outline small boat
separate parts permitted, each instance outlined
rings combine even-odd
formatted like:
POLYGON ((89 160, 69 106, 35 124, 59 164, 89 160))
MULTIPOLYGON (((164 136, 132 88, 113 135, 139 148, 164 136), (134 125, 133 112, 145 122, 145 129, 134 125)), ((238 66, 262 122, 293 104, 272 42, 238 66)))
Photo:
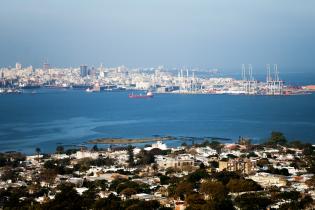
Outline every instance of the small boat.
POLYGON ((149 91, 150 92, 146 92, 148 93, 144 95, 140 94, 136 94, 138 95, 133 94, 133 93, 128 95, 129 98, 153 98, 154 97, 153 93, 149 91))

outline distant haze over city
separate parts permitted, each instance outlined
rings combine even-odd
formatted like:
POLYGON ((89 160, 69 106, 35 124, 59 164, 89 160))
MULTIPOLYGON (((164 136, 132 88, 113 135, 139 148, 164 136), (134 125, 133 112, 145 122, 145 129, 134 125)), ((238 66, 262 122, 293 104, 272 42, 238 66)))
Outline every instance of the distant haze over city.
POLYGON ((312 72, 315 68, 314 56, 315 52, 315 2, 311 0, 300 1, 286 0, 274 1, 270 0, 260 1, 247 0, 231 1, 224 1, 166 0, 152 1, 138 0, 134 1, 128 0, 103 1, 99 0, 86 1, 78 0, 65 1, 61 0, 48 1, 36 0, 23 1, 13 0, 2 0, 0 7, 0 67, 13 66, 19 61, 23 66, 32 65, 39 68, 46 60, 53 66, 65 67, 72 66, 79 66, 79 64, 113 66, 124 65, 132 67, 146 67, 162 65, 170 68, 184 66, 204 68, 216 68, 228 71, 240 71, 242 63, 252 64, 255 72, 260 73, 266 72, 264 67, 266 63, 278 63, 281 72, 312 72))

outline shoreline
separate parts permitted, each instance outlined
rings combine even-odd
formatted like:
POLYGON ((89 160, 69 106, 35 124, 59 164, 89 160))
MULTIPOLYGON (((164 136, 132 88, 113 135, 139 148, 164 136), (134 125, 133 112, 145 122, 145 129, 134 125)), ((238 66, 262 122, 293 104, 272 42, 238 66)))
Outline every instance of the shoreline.
POLYGON ((177 140, 185 142, 188 141, 210 141, 214 140, 221 141, 228 141, 233 140, 228 138, 212 137, 194 137, 182 136, 178 137, 172 136, 165 136, 163 137, 154 137, 134 138, 98 138, 93 140, 89 140, 84 143, 89 144, 127 144, 144 143, 148 143, 158 141, 172 141, 177 140))
POLYGON ((176 137, 168 136, 170 137, 157 137, 139 138, 98 138, 93 140, 89 140, 85 142, 88 144, 127 144, 142 143, 158 141, 175 140, 176 140, 176 137))

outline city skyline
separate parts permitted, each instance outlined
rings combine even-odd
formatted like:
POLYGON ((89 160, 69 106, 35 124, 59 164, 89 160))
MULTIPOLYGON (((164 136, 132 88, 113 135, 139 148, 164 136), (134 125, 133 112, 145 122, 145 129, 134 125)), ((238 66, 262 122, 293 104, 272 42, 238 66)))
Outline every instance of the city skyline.
POLYGON ((215 2, 211 1, 201 1, 197 4, 192 1, 160 1, 156 2, 134 1, 91 1, 87 3, 83 1, 48 1, 43 2, 35 0, 24 2, 14 1, 3 1, 0 11, 0 23, 2 30, 0 37, 0 66, 14 66, 15 62, 19 62, 26 66, 41 67, 45 60, 57 67, 76 66, 82 64, 95 65, 101 63, 108 66, 115 66, 124 65, 132 67, 145 67, 163 65, 170 67, 190 66, 204 68, 218 68, 233 72, 239 72, 242 63, 250 63, 257 68, 257 73, 265 73, 264 64, 269 63, 278 63, 282 72, 313 72, 315 64, 312 58, 315 47, 313 40, 315 33, 315 3, 306 0, 303 5, 293 1, 266 1, 262 2, 244 0, 231 3, 226 1, 215 2))

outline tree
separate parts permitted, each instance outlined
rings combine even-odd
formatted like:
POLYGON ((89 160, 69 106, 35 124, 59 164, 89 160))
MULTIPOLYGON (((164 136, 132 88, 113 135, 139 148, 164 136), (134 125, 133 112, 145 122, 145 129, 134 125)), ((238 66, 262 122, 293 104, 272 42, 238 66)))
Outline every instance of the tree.
POLYGON ((91 187, 86 191, 84 191, 81 197, 82 197, 82 206, 86 209, 92 209, 92 206, 95 201, 98 197, 97 193, 99 193, 99 190, 97 188, 91 187))
POLYGON ((197 208, 199 209, 220 210, 222 209, 227 210, 234 210, 233 204, 231 200, 230 196, 228 196, 228 192, 224 185, 221 183, 222 182, 209 180, 202 183, 201 186, 200 192, 204 194, 207 203, 201 208, 197 208))
POLYGON ((266 166, 270 164, 268 158, 261 158, 263 159, 259 159, 256 164, 258 165, 256 166, 262 167, 266 166))
POLYGON ((15 182, 18 178, 18 173, 11 167, 7 166, 3 168, 2 174, 0 174, 1 176, 0 175, 1 180, 5 181, 10 180, 13 182, 15 182))
POLYGON ((225 199, 228 193, 225 187, 221 182, 217 181, 211 181, 209 180, 202 183, 201 186, 200 192, 206 195, 206 198, 209 200, 216 200, 220 201, 225 199))
POLYGON ((247 158, 253 157, 257 157, 259 156, 255 153, 254 152, 250 152, 247 156, 247 158))
POLYGON ((301 199, 300 203, 300 207, 301 209, 305 209, 305 208, 313 203, 313 200, 311 196, 310 195, 306 195, 305 197, 301 199))
POLYGON ((127 148, 128 155, 129 157, 128 158, 128 162, 129 166, 134 166, 134 157, 133 148, 130 144, 127 148))
POLYGON ((253 191, 257 191, 262 190, 262 187, 254 181, 249 179, 231 179, 227 185, 226 186, 229 190, 231 192, 242 192, 253 191))
POLYGON ((193 187, 191 183, 186 182, 182 182, 178 184, 177 185, 175 189, 175 196, 177 197, 181 197, 179 198, 184 199, 185 196, 192 193, 193 189, 193 187))
POLYGON ((313 175, 310 179, 305 182, 309 187, 314 188, 315 186, 315 175, 313 175))
POLYGON ((198 206, 203 205, 207 202, 203 199, 203 196, 201 194, 197 193, 193 193, 189 195, 186 198, 186 202, 191 206, 198 206))
POLYGON ((271 134, 271 136, 268 140, 267 144, 272 145, 277 145, 277 144, 281 145, 285 145, 287 142, 287 141, 283 133, 275 131, 274 130, 271 134))
POLYGON ((93 206, 93 209, 99 210, 103 209, 102 210, 112 209, 110 210, 118 209, 122 209, 121 204, 121 199, 113 194, 110 194, 107 198, 103 198, 96 200, 96 201, 93 206))
POLYGON ((92 147, 92 151, 98 151, 99 150, 97 145, 96 144, 92 147))
POLYGON ((59 187, 61 191, 61 192, 56 194, 54 199, 43 205, 43 209, 50 209, 54 210, 65 209, 74 209, 79 210, 83 209, 83 204, 82 197, 74 190, 72 186, 63 185, 59 187))
POLYGON ((160 203, 159 202, 155 200, 145 201, 130 200, 128 201, 130 205, 127 205, 126 210, 155 210, 159 209, 160 205, 160 203))
POLYGON ((39 157, 41 150, 38 146, 35 150, 35 151, 37 155, 37 159, 39 163, 40 158, 39 160, 39 157))
POLYGON ((220 171, 222 172, 215 173, 211 176, 215 179, 221 182, 222 182, 223 185, 226 185, 230 180, 231 179, 240 179, 241 177, 242 176, 238 173, 236 172, 224 171, 220 171))
POLYGON ((128 188, 135 189, 137 193, 139 192, 143 192, 143 191, 145 187, 144 185, 142 186, 141 187, 138 183, 131 181, 123 181, 118 184, 117 184, 116 188, 116 192, 119 193, 123 191, 124 189, 128 188))
POLYGON ((60 145, 56 147, 56 153, 58 154, 62 154, 64 151, 64 147, 60 145))
POLYGON ((299 192, 295 191, 282 191, 284 192, 279 192, 276 194, 274 196, 275 199, 284 200, 289 200, 293 201, 298 200, 301 196, 301 194, 299 192))
POLYGON ((187 181, 191 183, 195 183, 200 181, 202 179, 208 178, 210 177, 208 173, 205 169, 199 169, 194 172, 189 174, 187 178, 187 181))
POLYGON ((136 194, 137 192, 135 189, 131 188, 126 188, 122 191, 121 192, 120 194, 122 194, 126 196, 127 199, 128 197, 128 200, 131 196, 132 195, 136 194))
POLYGON ((174 168, 170 167, 166 168, 165 172, 166 170, 166 175, 175 173, 176 172, 174 168))
POLYGON ((152 166, 152 168, 154 171, 155 172, 158 170, 159 166, 158 164, 154 163, 152 166))
POLYGON ((76 166, 77 169, 82 172, 86 171, 90 168, 92 160, 91 158, 83 158, 79 160, 77 165, 76 166))
POLYGON ((162 185, 166 185, 170 183, 170 177, 169 177, 165 175, 162 175, 158 178, 160 178, 160 184, 162 185))
POLYGON ((145 165, 149 164, 154 163, 154 156, 153 152, 150 151, 150 152, 147 151, 142 149, 137 156, 138 161, 137 162, 138 164, 145 165))
POLYGON ((55 179, 57 175, 57 174, 56 170, 52 169, 43 169, 40 174, 40 180, 46 182, 48 185, 49 186, 54 183, 55 179))
POLYGON ((223 147, 223 145, 219 142, 214 140, 210 142, 209 146, 213 149, 214 149, 218 152, 220 152, 223 147))
POLYGON ((303 148, 303 155, 306 156, 310 156, 314 154, 314 146, 313 148, 312 144, 305 144, 303 148))
POLYGON ((254 193, 249 193, 251 194, 243 194, 235 198, 235 202, 236 206, 243 210, 255 210, 266 209, 268 205, 269 205, 272 203, 271 199, 254 193))

